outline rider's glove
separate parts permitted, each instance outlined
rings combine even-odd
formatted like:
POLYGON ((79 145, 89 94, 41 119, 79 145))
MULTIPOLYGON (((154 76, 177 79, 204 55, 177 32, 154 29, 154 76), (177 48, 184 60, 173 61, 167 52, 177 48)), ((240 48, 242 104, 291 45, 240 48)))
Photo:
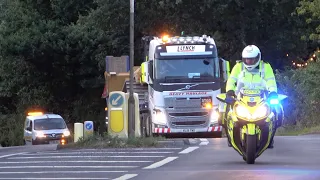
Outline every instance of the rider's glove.
POLYGON ((226 94, 226 103, 229 104, 233 104, 234 100, 233 97, 235 97, 235 93, 234 90, 229 90, 226 94))
POLYGON ((231 97, 231 96, 235 97, 235 91, 234 90, 231 90, 227 91, 226 95, 227 93, 227 97, 231 97))

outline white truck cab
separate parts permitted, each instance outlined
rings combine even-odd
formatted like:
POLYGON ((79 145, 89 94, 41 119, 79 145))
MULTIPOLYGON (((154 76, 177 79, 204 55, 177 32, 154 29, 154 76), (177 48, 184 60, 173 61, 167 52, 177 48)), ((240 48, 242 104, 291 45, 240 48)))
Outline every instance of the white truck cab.
POLYGON ((29 145, 30 144, 34 145, 41 144, 63 144, 61 145, 67 144, 70 138, 70 132, 66 125, 65 121, 60 115, 40 112, 30 112, 26 118, 24 126, 24 138, 25 145, 29 145))

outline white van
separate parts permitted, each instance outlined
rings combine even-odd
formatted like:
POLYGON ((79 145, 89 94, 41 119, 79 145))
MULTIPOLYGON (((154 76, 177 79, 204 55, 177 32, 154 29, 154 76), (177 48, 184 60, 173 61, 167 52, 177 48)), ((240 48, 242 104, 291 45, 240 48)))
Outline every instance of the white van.
POLYGON ((61 145, 67 144, 70 139, 70 132, 66 125, 65 121, 60 115, 40 112, 30 112, 26 118, 24 128, 24 139, 25 145, 29 145, 30 144, 34 145, 41 144, 63 144, 61 145))

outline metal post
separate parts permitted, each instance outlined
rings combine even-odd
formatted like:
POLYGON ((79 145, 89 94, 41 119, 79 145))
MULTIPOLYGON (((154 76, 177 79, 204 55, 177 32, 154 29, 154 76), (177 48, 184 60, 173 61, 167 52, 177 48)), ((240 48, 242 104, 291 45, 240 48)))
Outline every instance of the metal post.
POLYGON ((135 108, 135 104, 133 94, 133 80, 134 74, 133 76, 134 57, 134 0, 130 0, 130 88, 128 110, 128 133, 129 137, 134 137, 135 132, 134 124, 135 126, 135 114, 134 110, 135 108))

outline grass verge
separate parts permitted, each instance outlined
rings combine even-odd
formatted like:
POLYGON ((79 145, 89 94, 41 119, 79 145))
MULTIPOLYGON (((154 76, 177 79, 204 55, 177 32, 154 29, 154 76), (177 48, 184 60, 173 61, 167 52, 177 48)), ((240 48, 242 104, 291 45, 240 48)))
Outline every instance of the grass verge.
POLYGON ((161 147, 163 144, 158 141, 162 141, 166 138, 160 137, 145 137, 123 138, 115 137, 108 135, 110 134, 104 134, 106 135, 102 136, 96 134, 89 137, 79 139, 79 141, 70 143, 65 145, 58 145, 58 149, 72 149, 93 148, 122 148, 143 147, 161 147))
POLYGON ((306 127, 290 126, 278 128, 276 135, 277 136, 295 136, 299 135, 316 134, 320 134, 320 125, 316 125, 318 126, 306 127))

